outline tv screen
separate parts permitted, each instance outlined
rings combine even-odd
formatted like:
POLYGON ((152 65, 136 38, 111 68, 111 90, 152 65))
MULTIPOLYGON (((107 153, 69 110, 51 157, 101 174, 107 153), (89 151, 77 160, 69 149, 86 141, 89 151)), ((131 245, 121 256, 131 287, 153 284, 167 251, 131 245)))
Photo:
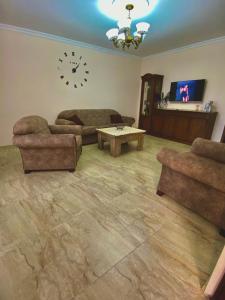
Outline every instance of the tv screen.
POLYGON ((187 81, 172 82, 171 84, 170 95, 170 101, 174 101, 183 103, 194 102, 200 102, 203 100, 203 96, 205 87, 206 80, 189 80, 187 81))

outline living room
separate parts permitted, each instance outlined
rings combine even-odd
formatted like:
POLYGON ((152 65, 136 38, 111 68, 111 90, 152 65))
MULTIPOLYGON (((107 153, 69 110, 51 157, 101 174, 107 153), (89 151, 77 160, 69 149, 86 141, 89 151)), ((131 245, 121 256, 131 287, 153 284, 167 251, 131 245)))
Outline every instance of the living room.
POLYGON ((0 138, 0 300, 51 299, 55 300, 100 299, 225 299, 225 255, 224 251, 225 233, 225 92, 224 88, 225 62, 225 3, 221 0, 204 0, 179 1, 157 0, 145 1, 108 0, 54 2, 29 0, 0 0, 0 123, 1 127, 0 138), (124 30, 124 39, 114 36, 121 11, 132 24, 131 29, 119 23, 120 33, 124 30), (140 31, 132 35, 135 24, 140 31))

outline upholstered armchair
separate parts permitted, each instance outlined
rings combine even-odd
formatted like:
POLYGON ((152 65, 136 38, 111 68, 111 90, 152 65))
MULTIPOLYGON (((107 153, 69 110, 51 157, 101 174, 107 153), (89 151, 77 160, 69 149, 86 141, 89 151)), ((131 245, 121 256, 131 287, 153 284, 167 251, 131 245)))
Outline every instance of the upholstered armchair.
MULTIPOLYGON (((23 118, 16 122, 13 129, 13 144, 19 148, 22 159, 24 172, 28 173, 32 171, 53 170, 64 170, 75 171, 78 160, 82 150, 82 141, 79 127, 77 127, 76 135, 68 133, 70 131, 70 127, 61 125, 55 125, 49 126, 46 120, 38 116, 29 116, 23 118), (67 132, 67 134, 62 134, 63 132, 67 132)), ((72 132, 75 133, 74 125, 72 132)))
POLYGON ((182 153, 169 149, 163 148, 157 156, 158 160, 162 163, 162 171, 158 186, 157 194, 161 196, 165 194, 167 195, 184 206, 194 211, 220 228, 221 234, 225 235, 225 144, 199 138, 198 138, 192 143, 191 151, 182 153))

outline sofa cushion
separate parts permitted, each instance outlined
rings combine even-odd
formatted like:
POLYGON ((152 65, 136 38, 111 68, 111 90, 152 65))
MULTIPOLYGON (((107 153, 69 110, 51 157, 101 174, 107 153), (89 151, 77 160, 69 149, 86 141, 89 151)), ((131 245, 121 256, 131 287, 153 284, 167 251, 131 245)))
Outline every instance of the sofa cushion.
POLYGON ((76 124, 72 121, 71 121, 64 119, 56 119, 55 124, 58 125, 74 125, 76 124))
POLYGON ((28 116, 22 118, 18 121, 16 123, 13 128, 13 134, 16 135, 37 134, 35 133, 42 134, 49 134, 51 133, 49 129, 47 121, 43 118, 39 116, 28 116))
POLYGON ((196 138, 192 145, 191 151, 196 154, 203 157, 209 158, 214 160, 225 164, 225 145, 224 143, 214 142, 213 141, 201 138, 196 138))
POLYGON ((205 184, 211 186, 220 191, 225 192, 225 165, 210 159, 202 157, 190 152, 180 153, 174 150, 164 148, 158 153, 157 157, 160 162, 171 169, 205 184))
POLYGON ((52 134, 68 134, 81 135, 82 130, 82 126, 78 125, 74 125, 76 124, 72 125, 49 125, 49 128, 52 134))
POLYGON ((110 124, 106 124, 100 125, 96 128, 98 129, 105 128, 114 127, 115 125, 116 124, 108 123, 110 124))
POLYGON ((78 125, 84 125, 84 124, 77 115, 73 115, 66 120, 71 121, 75 124, 78 125))
POLYGON ((63 111, 59 114, 57 118, 60 119, 70 119, 73 115, 77 115, 82 122, 87 126, 93 126, 98 127, 98 126, 111 123, 110 119, 110 115, 114 114, 118 114, 118 112, 114 110, 108 109, 83 109, 79 110, 67 110, 63 111))
POLYGON ((119 123, 123 123, 123 120, 120 114, 112 114, 111 116, 110 114, 110 119, 112 124, 119 123))
POLYGON ((127 123, 122 122, 124 123, 119 123, 111 124, 110 128, 111 127, 124 126, 131 126, 127 123))

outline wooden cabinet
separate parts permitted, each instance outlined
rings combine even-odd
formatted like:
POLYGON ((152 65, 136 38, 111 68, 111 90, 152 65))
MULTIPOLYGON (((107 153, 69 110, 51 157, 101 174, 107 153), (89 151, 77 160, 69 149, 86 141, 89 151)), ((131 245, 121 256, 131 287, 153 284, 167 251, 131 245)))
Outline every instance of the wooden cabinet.
POLYGON ((195 138, 200 137, 210 139, 212 134, 217 114, 218 113, 212 113, 167 109, 157 109, 157 104, 161 96, 163 80, 163 75, 149 74, 149 73, 142 76, 141 95, 139 118, 139 128, 146 130, 147 133, 152 135, 188 144, 191 144, 195 138))
POLYGON ((160 98, 162 90, 163 76, 154 74, 149 74, 149 73, 142 76, 141 97, 140 107, 139 120, 139 128, 146 130, 149 133, 151 129, 151 124, 152 124, 151 120, 153 111, 156 107, 157 105, 157 101, 160 98))
POLYGON ((152 113, 150 132, 151 135, 173 140, 184 143, 189 144, 193 142, 195 138, 200 137, 210 139, 212 134, 217 114, 218 113, 209 113, 203 112, 187 111, 163 109, 154 109, 152 113))

